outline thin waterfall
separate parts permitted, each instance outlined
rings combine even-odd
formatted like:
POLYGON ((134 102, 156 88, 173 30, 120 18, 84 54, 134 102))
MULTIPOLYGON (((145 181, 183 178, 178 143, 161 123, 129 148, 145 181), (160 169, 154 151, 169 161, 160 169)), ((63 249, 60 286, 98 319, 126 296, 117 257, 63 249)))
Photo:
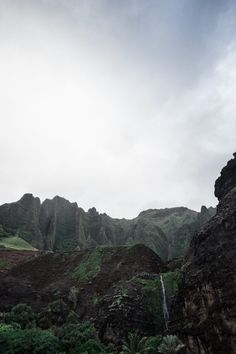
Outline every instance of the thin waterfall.
POLYGON ((166 299, 166 295, 165 288, 163 280, 162 275, 160 275, 160 279, 162 291, 163 305, 162 303, 163 310, 164 320, 166 329, 168 330, 168 326, 169 316, 168 308, 166 299))

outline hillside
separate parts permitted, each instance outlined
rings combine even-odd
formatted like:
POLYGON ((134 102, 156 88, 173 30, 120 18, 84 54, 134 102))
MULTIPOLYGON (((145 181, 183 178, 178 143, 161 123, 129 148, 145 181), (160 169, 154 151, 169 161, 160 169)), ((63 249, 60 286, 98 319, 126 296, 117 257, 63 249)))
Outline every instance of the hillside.
POLYGON ((0 277, 0 312, 6 312, 19 303, 24 303, 31 305, 32 309, 40 315, 39 325, 46 329, 54 325, 61 325, 67 321, 72 312, 76 314, 79 320, 92 322, 98 330, 99 336, 102 341, 111 341, 118 346, 129 331, 139 330, 142 335, 152 335, 165 332, 165 326, 162 307, 162 294, 160 280, 160 276, 162 272, 168 298, 171 299, 176 290, 176 273, 171 272, 168 268, 154 252, 142 245, 138 245, 130 247, 114 247, 96 248, 92 250, 62 253, 48 253, 20 263, 6 272, 4 276, 0 277), (50 315, 47 310, 56 304, 59 300, 59 311, 55 311, 50 315), (60 309, 63 301, 63 311, 60 309))
POLYGON ((105 214, 99 214, 95 208, 90 208, 87 213, 75 203, 71 203, 67 200, 57 196, 51 200, 47 199, 42 203, 39 198, 34 197, 32 194, 25 194, 19 201, 0 206, 0 224, 5 231, 14 234, 18 235, 37 249, 58 251, 63 250, 81 250, 104 245, 109 246, 132 245, 141 243, 149 247, 155 252, 164 260, 170 259, 184 255, 195 232, 199 230, 202 225, 214 215, 215 209, 203 207, 199 213, 183 207, 176 208, 147 210, 139 214, 136 218, 131 220, 123 219, 114 219, 105 214))
POLYGON ((11 235, 11 234, 6 232, 1 226, 0 228, 0 249, 19 250, 25 250, 32 251, 36 251, 37 249, 33 247, 30 243, 27 242, 22 238, 17 235, 11 235))
POLYGON ((17 236, 13 236, 11 237, 10 237, 3 239, 0 238, 0 248, 12 249, 19 250, 36 250, 36 249, 23 239, 17 236))

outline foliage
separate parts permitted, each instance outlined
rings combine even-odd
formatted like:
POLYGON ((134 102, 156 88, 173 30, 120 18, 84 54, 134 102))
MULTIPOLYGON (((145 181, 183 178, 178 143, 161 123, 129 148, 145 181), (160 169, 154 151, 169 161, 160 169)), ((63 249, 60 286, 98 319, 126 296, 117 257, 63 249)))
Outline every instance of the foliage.
POLYGON ((9 236, 11 237, 6 237, 0 238, 0 246, 3 246, 8 249, 23 250, 37 250, 33 247, 27 242, 21 238, 17 236, 9 236))
POLYGON ((166 335, 168 336, 164 337, 162 342, 159 348, 159 352, 163 354, 173 354, 177 353, 184 347, 183 343, 179 340, 177 336, 173 335, 166 335))
POLYGON ((0 352, 6 354, 23 354, 27 353, 32 354, 56 354, 59 347, 59 343, 57 338, 49 331, 38 329, 24 329, 16 328, 10 325, 0 324, 0 352))
POLYGON ((9 312, 5 313, 3 317, 3 321, 8 324, 18 324, 22 329, 34 327, 35 325, 35 315, 32 310, 32 309, 29 305, 21 303, 19 303, 19 304, 12 308, 13 309, 9 312))
POLYGON ((157 349, 158 349, 162 341, 162 336, 159 335, 157 336, 148 337, 146 341, 147 347, 149 348, 148 353, 152 354, 156 354, 157 353, 157 349))
POLYGON ((127 340, 124 343, 122 347, 122 351, 121 354, 143 354, 148 353, 150 349, 147 344, 147 338, 145 337, 141 337, 136 333, 130 333, 127 340))
POLYGON ((70 312, 70 308, 69 307, 62 299, 58 299, 48 304, 48 306, 41 311, 38 316, 37 322, 40 327, 45 329, 50 327, 53 325, 61 325, 66 322, 66 320, 70 312))
POLYGON ((77 344, 74 350, 69 353, 73 354, 82 354, 80 353, 87 354, 98 354, 113 353, 113 352, 112 348, 107 347, 102 344, 97 340, 93 339, 89 339, 89 340, 82 344, 80 343, 77 344))
POLYGON ((167 294, 169 295, 167 296, 174 296, 176 292, 178 289, 178 273, 176 272, 167 272, 162 274, 163 280, 167 294))
POLYGON ((144 295, 148 302, 148 306, 150 313, 152 313, 153 314, 155 318, 157 323, 161 323, 162 319, 162 307, 161 292, 160 283, 159 279, 150 279, 136 278, 135 280, 141 284, 142 284, 142 291, 144 295))
POLYGON ((103 249, 101 248, 94 248, 96 249, 90 251, 86 258, 81 261, 78 267, 75 268, 74 272, 74 276, 80 279, 81 280, 88 280, 93 278, 99 273, 101 269, 102 259, 102 255, 103 249))
POLYGON ((68 351, 72 349, 75 349, 78 345, 79 344, 83 344, 87 342, 88 340, 92 339, 96 339, 96 331, 94 327, 90 323, 86 322, 79 324, 67 324, 58 329, 58 333, 57 333, 64 351, 68 351))
POLYGON ((95 354, 104 353, 111 353, 108 347, 104 346, 97 338, 97 333, 93 325, 87 322, 82 323, 72 324, 67 324, 57 329, 57 335, 60 341, 60 348, 63 352, 72 354, 81 353, 95 354))

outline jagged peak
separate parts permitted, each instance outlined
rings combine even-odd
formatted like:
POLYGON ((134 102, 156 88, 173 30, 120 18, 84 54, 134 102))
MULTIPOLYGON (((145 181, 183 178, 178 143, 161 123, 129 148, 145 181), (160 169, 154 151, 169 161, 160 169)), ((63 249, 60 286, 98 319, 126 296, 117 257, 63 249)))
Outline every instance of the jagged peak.
POLYGON ((94 216, 100 215, 99 214, 96 208, 94 207, 90 208, 88 210, 89 215, 94 216))
POLYGON ((40 203, 40 199, 39 197, 35 197, 32 193, 26 193, 20 198, 19 202, 27 203, 32 201, 35 200, 39 201, 40 203))

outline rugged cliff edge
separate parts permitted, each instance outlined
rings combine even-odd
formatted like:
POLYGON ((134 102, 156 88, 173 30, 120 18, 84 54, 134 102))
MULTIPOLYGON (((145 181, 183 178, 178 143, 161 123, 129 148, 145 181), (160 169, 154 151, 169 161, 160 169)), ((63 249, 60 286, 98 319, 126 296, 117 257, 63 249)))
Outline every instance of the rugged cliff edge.
POLYGON ((230 160, 225 168, 222 169, 221 175, 217 180, 215 186, 215 194, 219 199, 219 203, 216 214, 202 229, 193 239, 182 269, 181 280, 179 284, 179 291, 172 308, 172 321, 171 326, 173 331, 181 336, 188 344, 188 353, 205 354, 205 353, 224 354, 236 353, 236 240, 236 154, 234 154, 234 159, 230 160))
POLYGON ((39 198, 35 197, 31 194, 25 194, 19 201, 0 206, 0 224, 5 232, 16 234, 28 242, 34 247, 43 250, 79 250, 104 245, 108 246, 131 245, 142 243, 150 248, 160 256, 163 260, 171 259, 184 255, 195 232, 197 232, 203 224, 213 216, 215 212, 214 208, 209 208, 203 207, 200 213, 183 207, 162 209, 153 209, 142 212, 137 218, 131 220, 123 219, 114 219, 105 214, 99 214, 95 208, 90 208, 87 213, 75 203, 71 203, 67 200, 58 196, 51 200, 47 199, 41 203, 39 198))

